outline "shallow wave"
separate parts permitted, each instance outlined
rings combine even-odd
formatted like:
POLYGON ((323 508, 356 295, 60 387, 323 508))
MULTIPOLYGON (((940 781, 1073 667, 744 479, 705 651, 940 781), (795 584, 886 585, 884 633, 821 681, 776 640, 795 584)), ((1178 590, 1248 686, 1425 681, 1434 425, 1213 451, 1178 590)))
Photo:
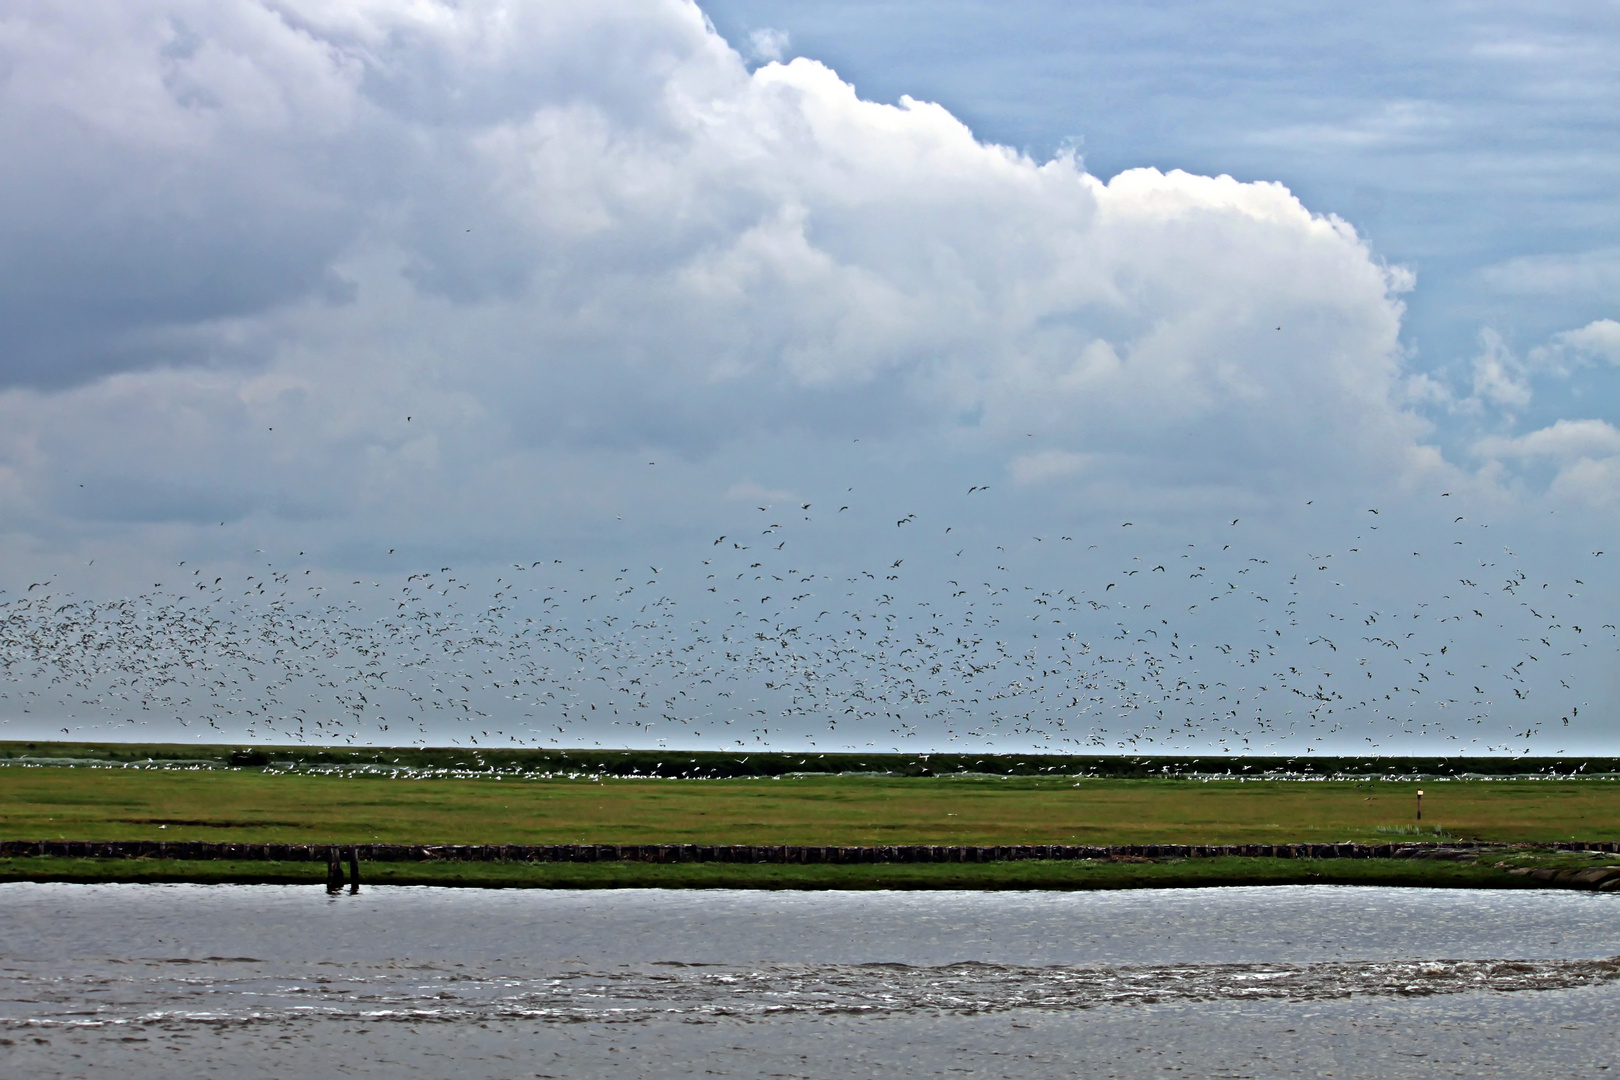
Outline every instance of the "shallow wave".
POLYGON ((1305 1001, 1350 998, 1560 990, 1620 982, 1620 958, 1594 960, 1482 960, 1034 967, 971 963, 924 967, 894 964, 726 966, 647 964, 612 971, 562 970, 541 978, 520 978, 427 966, 279 977, 222 970, 217 978, 172 975, 59 977, 10 970, 0 975, 0 1028, 91 1027, 118 1025, 242 1025, 327 1020, 476 1023, 500 1020, 587 1022, 680 1019, 692 1022, 818 1014, 894 1015, 899 1014, 966 1015, 1016 1010, 1075 1011, 1112 1006, 1258 1000, 1305 1001))

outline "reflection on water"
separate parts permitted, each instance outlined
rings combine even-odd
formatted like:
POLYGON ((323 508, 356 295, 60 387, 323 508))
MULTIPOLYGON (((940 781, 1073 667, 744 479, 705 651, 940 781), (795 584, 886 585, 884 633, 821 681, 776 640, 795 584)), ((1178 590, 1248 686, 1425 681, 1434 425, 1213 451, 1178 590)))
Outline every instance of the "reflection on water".
POLYGON ((1086 1075, 1429 1075, 1443 1061, 1474 1075, 1553 1070, 1559 1075, 1608 1075, 1616 1063, 1605 1022, 1620 1003, 1620 900, 1587 894, 1309 887, 1108 893, 854 893, 481 891, 387 888, 331 899, 311 887, 0 885, 0 1075, 87 1075, 113 1066, 132 1076, 229 1071, 233 1075, 617 1076, 750 1075, 1086 1075))

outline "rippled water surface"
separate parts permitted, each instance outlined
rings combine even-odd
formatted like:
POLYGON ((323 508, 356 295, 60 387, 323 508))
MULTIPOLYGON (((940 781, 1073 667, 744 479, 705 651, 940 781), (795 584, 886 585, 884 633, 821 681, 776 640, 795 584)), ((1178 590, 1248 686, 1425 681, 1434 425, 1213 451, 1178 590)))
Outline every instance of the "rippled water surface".
POLYGON ((849 893, 377 889, 332 898, 310 887, 0 885, 0 1076, 357 1076, 1009 1076, 1251 1076, 1612 1075, 1620 1066, 1610 1025, 1620 1010, 1620 897, 1574 893, 1309 887, 1085 893, 849 893))

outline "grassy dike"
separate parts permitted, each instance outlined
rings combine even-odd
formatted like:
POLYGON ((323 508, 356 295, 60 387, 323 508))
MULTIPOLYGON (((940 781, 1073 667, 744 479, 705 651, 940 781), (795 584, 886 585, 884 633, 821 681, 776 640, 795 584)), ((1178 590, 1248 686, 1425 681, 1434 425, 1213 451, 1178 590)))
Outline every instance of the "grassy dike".
MULTIPOLYGON (((871 864, 849 865, 574 863, 362 863, 362 884, 500 888, 713 888, 805 890, 1089 890, 1319 884, 1457 888, 1532 888, 1541 883, 1488 862, 1453 862, 1401 859, 1294 859, 1223 857, 1150 861, 1029 861, 971 864, 871 864)), ((140 859, 15 858, 0 860, 0 881, 324 885, 326 866, 314 862, 204 861, 140 859)), ((1520 854, 1512 865, 1589 865, 1592 861, 1520 854)))

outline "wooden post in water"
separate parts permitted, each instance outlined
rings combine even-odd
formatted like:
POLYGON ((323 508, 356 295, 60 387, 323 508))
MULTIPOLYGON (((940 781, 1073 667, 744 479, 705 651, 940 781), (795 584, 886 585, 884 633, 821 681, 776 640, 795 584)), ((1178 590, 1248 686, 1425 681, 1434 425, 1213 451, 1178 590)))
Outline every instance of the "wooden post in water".
POLYGON ((339 849, 335 847, 328 847, 328 874, 326 887, 329 894, 336 894, 342 891, 344 884, 343 872, 339 858, 339 849))
POLYGON ((349 891, 351 895, 358 893, 360 888, 360 877, 357 845, 349 848, 349 872, 350 882, 349 891))

